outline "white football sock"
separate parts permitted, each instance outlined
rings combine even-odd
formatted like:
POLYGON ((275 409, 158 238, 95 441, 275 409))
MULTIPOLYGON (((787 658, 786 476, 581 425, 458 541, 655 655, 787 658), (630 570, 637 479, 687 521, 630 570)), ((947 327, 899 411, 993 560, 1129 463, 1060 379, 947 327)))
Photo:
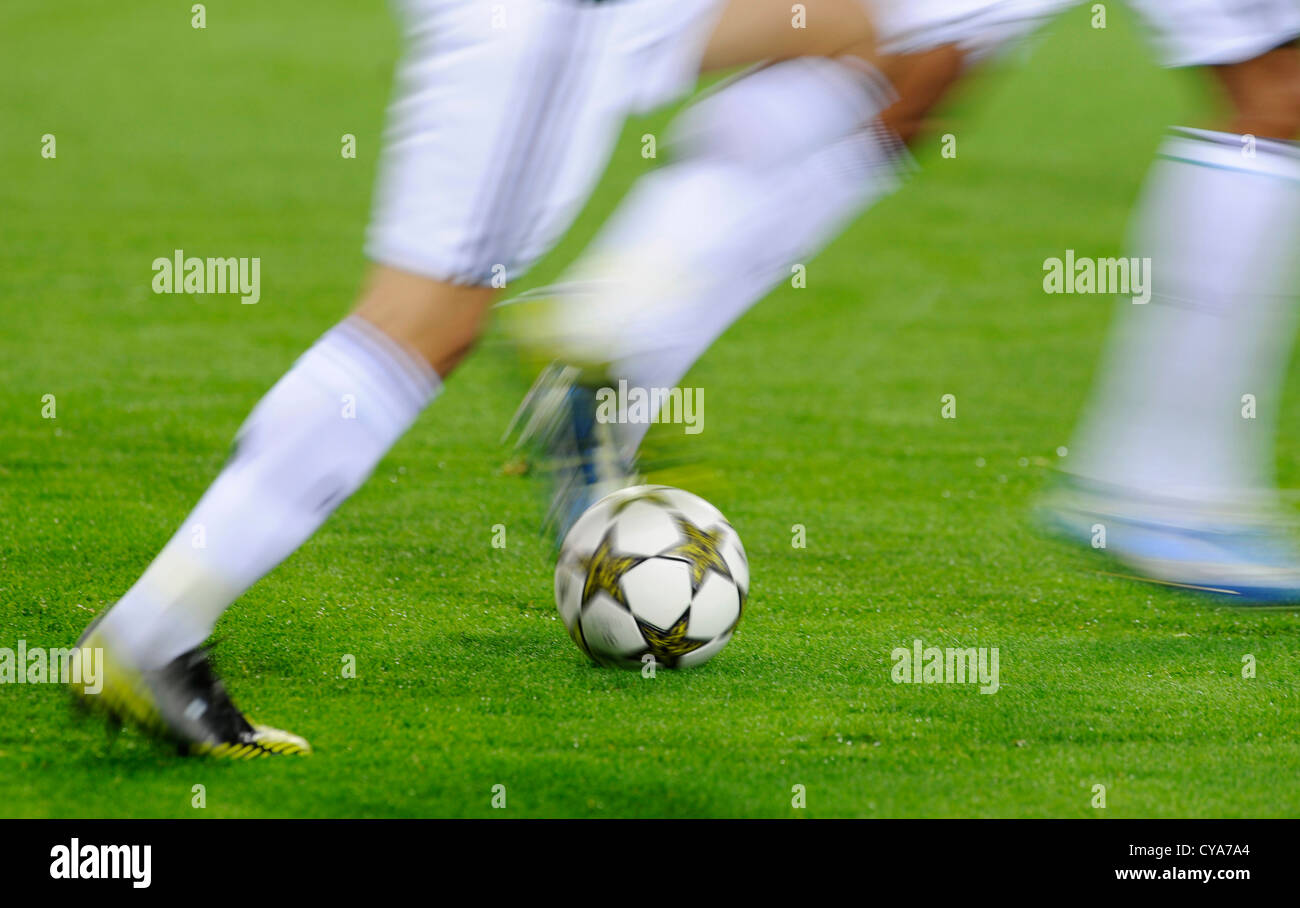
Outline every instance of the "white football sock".
MULTIPOLYGON (((686 264, 680 273, 659 271, 658 284, 642 282, 642 288, 660 287, 661 293, 626 319, 610 370, 613 377, 626 379, 632 388, 673 388, 724 331, 777 285, 793 279, 793 265, 804 265, 860 213, 899 184, 893 157, 897 139, 875 130, 864 130, 783 167, 767 169, 731 168, 730 174, 711 174, 707 163, 667 169, 637 203, 664 212, 676 211, 684 227, 675 234, 684 245, 677 260, 686 264)), ((649 427, 644 422, 627 426, 626 444, 636 447, 649 427)), ((640 224, 651 232, 655 225, 647 210, 640 224)), ((642 213, 635 207, 628 212, 634 224, 642 213)))
POLYGON ((344 499, 357 489, 441 387, 437 377, 429 367, 365 321, 353 316, 333 328, 308 350, 257 405, 239 431, 230 460, 182 526, 134 586, 110 611, 100 626, 136 663, 154 669, 204 642, 223 611, 252 584, 304 543, 344 499))
MULTIPOLYGON (((645 389, 673 387, 726 328, 843 229, 864 208, 899 185, 898 160, 906 154, 899 140, 874 118, 889 101, 887 90, 872 78, 846 65, 820 59, 780 63, 740 78, 687 109, 674 127, 679 160, 642 178, 560 287, 571 294, 559 304, 555 345, 574 360, 610 363, 609 376, 645 389)), ((620 426, 622 440, 629 454, 638 446, 649 424, 620 426)))
POLYGON ((1294 288, 1297 230, 1300 225, 1300 149, 1292 142, 1257 140, 1252 158, 1242 135, 1180 129, 1166 141, 1151 172, 1136 218, 1133 255, 1150 258, 1153 293, 1147 305, 1123 300, 1091 408, 1069 455, 1071 470, 1093 480, 1142 490, 1145 494, 1213 507, 1251 506, 1270 495, 1273 484, 1272 441, 1282 382, 1294 332, 1294 288), (1257 418, 1243 417, 1243 395, 1253 395, 1257 418))

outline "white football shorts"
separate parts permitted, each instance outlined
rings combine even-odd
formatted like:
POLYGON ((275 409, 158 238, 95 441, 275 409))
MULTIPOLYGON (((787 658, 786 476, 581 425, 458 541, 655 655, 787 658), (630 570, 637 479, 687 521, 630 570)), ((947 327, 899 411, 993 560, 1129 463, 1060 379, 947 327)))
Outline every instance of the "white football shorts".
POLYGON ((455 284, 492 285, 520 274, 564 233, 602 176, 626 115, 668 102, 693 87, 705 45, 721 6, 720 0, 622 0, 595 4, 578 0, 403 0, 399 7, 407 48, 397 70, 394 98, 389 109, 366 253, 372 261, 455 284))
MULTIPOLYGON (((675 100, 694 86, 704 48, 725 0, 492 0, 400 0, 399 10, 407 43, 389 112, 365 254, 375 262, 456 284, 493 285, 515 278, 553 246, 583 206, 604 171, 626 116, 675 100)), ((1150 27, 1166 63, 1176 66, 1231 62, 1249 58, 1300 36, 1300 0, 1130 0, 1150 27)), ((1078 0, 865 0, 873 10, 883 52, 912 53, 954 43, 976 59, 1009 45, 1078 0)))
POLYGON ((1128 0, 1147 26, 1154 46, 1164 64, 1173 67, 1230 64, 1251 59, 1300 37, 1300 0, 1128 0))
MULTIPOLYGON (((406 43, 388 116, 366 253, 372 261, 455 284, 492 285, 518 276, 557 241, 581 209, 604 170, 626 116, 673 101, 694 87, 705 46, 725 0, 611 0, 599 4, 577 0, 401 0, 398 7, 406 43)), ((1064 4, 1064 0, 867 0, 875 9, 884 50, 911 53, 953 41, 982 52, 1024 33, 1064 4)))
MULTIPOLYGON (((1170 67, 1228 64, 1248 60, 1300 37, 1300 0, 1126 0, 1142 19, 1161 62, 1170 67)), ((1082 0, 868 0, 875 9, 883 51, 912 52, 948 42, 962 47, 975 59, 1007 45, 1069 6, 1088 5, 1082 0)))
POLYGON ((920 52, 944 45, 954 45, 962 49, 968 61, 976 62, 1012 45, 1070 6, 1076 5, 1079 0, 868 0, 874 16, 881 51, 888 54, 906 54, 920 52))

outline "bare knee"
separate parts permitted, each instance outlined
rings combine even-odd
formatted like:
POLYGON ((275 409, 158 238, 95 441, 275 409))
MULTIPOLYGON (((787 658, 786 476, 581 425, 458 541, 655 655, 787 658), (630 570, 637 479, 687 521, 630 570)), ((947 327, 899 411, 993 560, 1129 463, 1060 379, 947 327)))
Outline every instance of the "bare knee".
POLYGON ((410 351, 422 357, 441 378, 449 375, 471 349, 485 326, 494 291, 487 287, 450 284, 380 265, 372 270, 354 313, 372 324, 410 351))
POLYGON ((1234 132, 1266 138, 1293 140, 1300 136, 1300 51, 1293 47, 1277 49, 1254 59, 1240 63, 1216 67, 1215 72, 1226 91, 1233 110, 1230 129, 1234 132))
POLYGON ((897 100, 881 114, 881 120, 903 141, 910 144, 930 126, 930 116, 961 80, 966 71, 967 61, 964 52, 955 45, 945 45, 925 52, 883 59, 881 68, 895 88, 897 100))

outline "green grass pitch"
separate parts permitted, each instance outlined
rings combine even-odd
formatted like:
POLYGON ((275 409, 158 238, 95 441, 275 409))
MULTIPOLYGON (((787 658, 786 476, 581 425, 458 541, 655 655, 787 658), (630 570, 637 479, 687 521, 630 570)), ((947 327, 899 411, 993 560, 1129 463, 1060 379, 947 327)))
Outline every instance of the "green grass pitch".
MULTIPOLYGON (((359 491, 304 548, 244 596, 218 626, 217 666, 248 713, 307 736, 314 757, 233 764, 183 759, 131 731, 112 741, 97 723, 76 720, 60 687, 0 686, 0 813, 11 816, 641 816, 1255 816, 1299 813, 1300 613, 1227 609, 1207 599, 1114 578, 1092 554, 1043 538, 1027 520, 1088 390, 1112 307, 1105 297, 1043 295, 1042 261, 1069 248, 1100 257, 1121 251, 1129 208, 1165 124, 1207 121, 1211 102, 1195 79, 1157 70, 1116 3, 1107 30, 1092 29, 1082 8, 945 112, 937 134, 918 149, 922 172, 808 265, 807 289, 779 288, 717 344, 687 382, 707 389, 706 432, 690 439, 658 426, 656 445, 700 459, 710 477, 699 486, 736 524, 753 562, 753 593, 734 642, 705 668, 653 678, 591 667, 565 635, 552 601, 550 542, 535 532, 545 506, 536 478, 511 474, 499 437, 524 387, 496 333, 359 491), (931 645, 998 646, 1002 689, 891 683, 889 652, 918 638, 931 645), (957 135, 957 158, 939 156, 941 133, 957 135), (958 418, 940 419, 943 394, 957 395, 958 418), (495 524, 506 525, 507 548, 491 547, 495 524), (344 655, 356 657, 357 678, 340 676, 344 655), (506 809, 491 807, 494 785, 506 786, 506 809), (807 548, 791 546, 793 525, 806 527, 807 548), (793 786, 806 786, 806 809, 792 808, 793 786), (1106 785, 1106 809, 1092 807, 1095 784, 1106 785), (1257 659, 1257 678, 1241 677, 1246 654, 1257 659)), ((136 578, 218 471, 243 415, 303 348, 348 310, 363 270, 360 248, 398 35, 383 5, 319 2, 209 4, 206 30, 191 29, 189 4, 146 3, 130 8, 77 1, 6 3, 0 116, 0 646, 65 646, 136 578), (152 294, 150 262, 179 248, 190 254, 261 257, 262 301, 152 294), (358 158, 340 157, 341 136, 357 136, 358 158), (57 158, 40 156, 43 135, 56 136, 57 158), (57 399, 57 419, 41 418, 46 394, 57 399)), ((647 163, 639 139, 666 126, 669 112, 629 124, 601 190, 568 239, 514 292, 555 277, 647 163)), ((1300 409, 1291 406, 1281 423, 1279 474, 1284 487, 1300 481, 1300 409)))

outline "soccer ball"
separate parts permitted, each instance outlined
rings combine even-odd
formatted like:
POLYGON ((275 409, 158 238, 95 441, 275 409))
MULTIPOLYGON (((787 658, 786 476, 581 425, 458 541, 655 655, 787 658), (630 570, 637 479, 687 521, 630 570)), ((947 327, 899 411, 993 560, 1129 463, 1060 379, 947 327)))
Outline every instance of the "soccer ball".
POLYGON ((748 563, 739 537, 720 512, 698 496, 669 486, 647 485, 624 489, 605 497, 584 512, 564 538, 556 569, 555 590, 558 609, 571 637, 584 652, 601 664, 637 669, 650 662, 667 667, 687 667, 705 663, 727 644, 741 615, 749 584, 748 563))

